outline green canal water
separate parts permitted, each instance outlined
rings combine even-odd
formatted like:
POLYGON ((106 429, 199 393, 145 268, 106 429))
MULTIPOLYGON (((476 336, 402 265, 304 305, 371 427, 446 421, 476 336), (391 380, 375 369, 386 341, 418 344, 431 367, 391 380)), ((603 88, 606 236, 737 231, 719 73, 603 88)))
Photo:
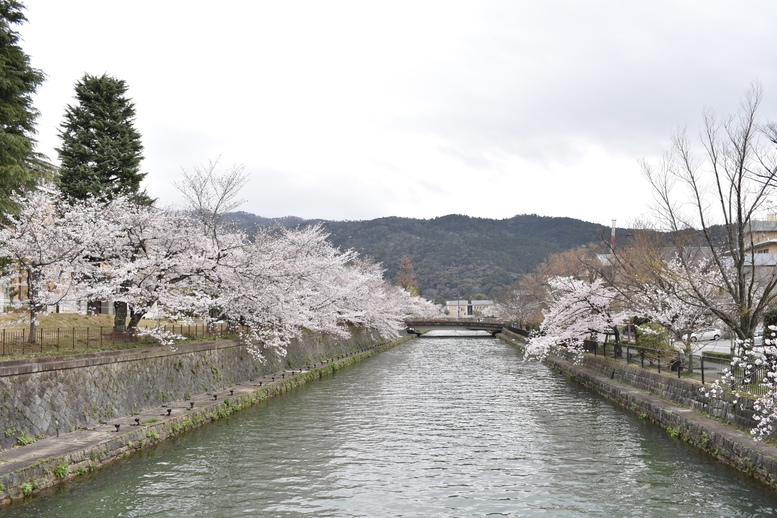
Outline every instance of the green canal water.
POLYGON ((768 516, 777 510, 777 495, 670 436, 663 430, 620 409, 538 364, 524 361, 516 350, 492 338, 456 338, 416 339, 324 379, 78 479, 57 490, 0 511, 0 517, 348 517, 599 516, 603 517, 768 516))

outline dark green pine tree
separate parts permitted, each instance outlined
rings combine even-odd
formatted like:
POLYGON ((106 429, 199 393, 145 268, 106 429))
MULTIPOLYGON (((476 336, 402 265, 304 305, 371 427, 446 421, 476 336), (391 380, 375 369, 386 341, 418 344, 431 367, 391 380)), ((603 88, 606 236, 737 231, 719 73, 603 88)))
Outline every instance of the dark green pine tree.
POLYGON ((11 192, 23 188, 33 189, 41 179, 51 177, 52 166, 48 164, 45 157, 35 151, 35 121, 39 112, 33 107, 32 96, 45 79, 45 75, 39 70, 31 67, 29 57, 19 46, 20 36, 13 28, 27 21, 24 12, 23 4, 15 0, 0 0, 0 215, 14 212, 16 209, 10 199, 11 192))
POLYGON ((141 181, 147 175, 139 170, 143 158, 141 136, 134 126, 135 108, 131 100, 126 97, 127 87, 126 82, 104 74, 98 77, 86 74, 75 86, 77 105, 67 107, 60 131, 61 147, 57 149, 61 162, 59 176, 61 191, 67 196, 74 199, 84 199, 90 195, 109 200, 120 195, 134 196, 138 203, 149 204, 154 203, 140 187, 141 181))
MULTIPOLYGON (((126 96, 127 88, 126 82, 104 74, 98 77, 86 74, 75 86, 77 105, 67 107, 60 131, 62 145, 57 151, 61 161, 59 179, 61 192, 69 198, 82 200, 90 196, 107 201, 121 195, 129 196, 140 204, 149 205, 154 202, 140 188, 141 181, 147 175, 140 171, 143 149, 140 133, 134 128, 135 106, 126 96)), ((125 333, 128 308, 126 302, 114 300, 114 332, 125 333)))

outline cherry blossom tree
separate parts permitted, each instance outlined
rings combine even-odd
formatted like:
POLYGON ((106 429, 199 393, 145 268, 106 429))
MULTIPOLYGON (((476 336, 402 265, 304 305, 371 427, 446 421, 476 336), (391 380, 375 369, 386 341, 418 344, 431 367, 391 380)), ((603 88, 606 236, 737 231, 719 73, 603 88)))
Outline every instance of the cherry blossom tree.
MULTIPOLYGON (((218 262, 224 257, 224 251, 214 249, 214 241, 202 236, 202 226, 188 214, 139 205, 124 197, 113 199, 103 206, 103 224, 112 231, 111 239, 102 241, 95 247, 91 269, 81 277, 89 297, 95 299, 110 298, 134 310, 127 329, 136 333, 138 324, 145 315, 152 313, 158 319, 176 320, 199 317, 208 312, 218 284, 218 262)), ((240 235, 235 237, 221 236, 221 245, 237 240, 239 246, 244 239, 240 235)))
POLYGON ((222 311, 222 317, 244 326, 247 331, 245 337, 257 357, 263 357, 268 350, 283 356, 288 343, 307 329, 346 338, 352 325, 378 330, 383 336, 394 337, 402 329, 404 318, 424 306, 405 291, 392 286, 383 279, 383 271, 376 265, 360 260, 354 251, 340 252, 327 241, 328 235, 320 225, 298 229, 288 229, 280 227, 260 229, 252 243, 246 244, 241 253, 244 259, 238 268, 231 268, 225 281, 232 287, 222 291, 215 302, 222 311))
POLYGON ((597 253, 601 251, 592 245, 585 245, 579 247, 550 255, 531 272, 523 276, 517 281, 495 296, 499 317, 506 321, 515 322, 527 328, 533 328, 539 326, 543 318, 543 312, 552 302, 550 291, 549 279, 556 277, 570 277, 592 281, 601 276, 601 266, 597 253))
POLYGON ((1 281, 22 294, 22 299, 17 304, 27 306, 29 311, 29 341, 35 343, 38 317, 68 298, 77 298, 79 274, 89 265, 85 259, 95 242, 106 238, 105 228, 94 224, 101 220, 98 206, 89 200, 71 205, 53 188, 44 186, 35 191, 12 195, 12 202, 19 207, 18 215, 8 215, 8 221, 0 230, 0 255, 4 260, 1 281))
POLYGON ((707 398, 728 399, 732 405, 737 405, 740 398, 749 398, 753 400, 753 418, 757 424, 749 431, 756 442, 771 438, 777 430, 777 360, 777 349, 774 337, 777 327, 770 326, 772 338, 766 340, 767 354, 765 358, 758 355, 749 347, 740 348, 739 354, 733 357, 729 368, 722 373, 719 379, 714 381, 708 390, 705 386, 700 390, 707 398), (755 396, 750 389, 757 385, 759 394, 755 396))
POLYGON ((597 279, 592 282, 571 277, 554 277, 548 280, 553 301, 548 309, 544 313, 544 319, 538 332, 531 336, 526 349, 528 356, 541 359, 559 345, 581 353, 584 340, 593 334, 612 330, 627 319, 627 313, 616 309, 617 292, 606 285, 602 279, 597 279))
MULTIPOLYGON (((691 333, 700 326, 712 324, 715 317, 706 305, 699 303, 699 293, 707 300, 714 300, 720 297, 721 280, 718 269, 705 258, 685 264, 676 256, 666 262, 663 257, 661 248, 638 247, 628 251, 617 251, 614 255, 615 272, 613 276, 616 280, 614 287, 626 299, 631 312, 635 317, 662 325, 674 336, 681 338, 684 352, 689 359, 701 347, 691 340, 691 333)), ((726 298, 719 303, 722 309, 726 298)), ((693 366, 691 361, 688 368, 692 370, 693 366)))
MULTIPOLYGON (((177 211, 139 205, 123 195, 107 201, 90 199, 67 203, 51 188, 20 198, 21 211, 0 233, 0 254, 7 259, 6 279, 16 279, 17 286, 26 288, 32 326, 38 314, 65 297, 114 300, 135 310, 128 327, 134 332, 143 315, 162 320, 198 319, 207 323, 219 318, 243 330, 243 339, 259 359, 269 352, 283 356, 287 345, 306 329, 345 338, 354 327, 374 329, 386 338, 397 336, 407 315, 437 311, 434 306, 387 282, 379 265, 360 259, 355 251, 340 251, 327 240, 328 235, 321 226, 290 229, 279 227, 261 229, 252 241, 241 231, 225 226, 218 216, 235 192, 229 189, 213 194, 225 203, 203 203, 198 210, 177 211)), ((170 339, 154 329, 150 332, 163 342, 170 339)))
POLYGON ((639 295, 633 299, 635 313, 646 317, 653 321, 661 324, 678 337, 685 336, 684 345, 685 353, 689 355, 693 352, 693 344, 690 338, 692 331, 703 325, 710 325, 716 317, 710 312, 708 307, 699 302, 699 295, 707 300, 723 299, 718 303, 720 308, 724 310, 727 300, 720 295, 721 277, 719 271, 706 260, 699 261, 694 264, 683 265, 679 258, 675 258, 662 265, 662 270, 653 282, 643 282, 637 288, 639 295))

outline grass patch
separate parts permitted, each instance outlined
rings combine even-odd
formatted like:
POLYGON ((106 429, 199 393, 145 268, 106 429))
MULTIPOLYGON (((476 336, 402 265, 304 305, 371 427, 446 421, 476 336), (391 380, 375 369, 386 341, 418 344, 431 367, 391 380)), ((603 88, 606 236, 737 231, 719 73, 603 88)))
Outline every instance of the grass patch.
MULTIPOLYGON (((54 314, 38 315, 39 326, 45 329, 68 328, 84 328, 88 327, 99 328, 101 327, 112 328, 114 324, 114 316, 102 314, 100 315, 82 315, 74 313, 52 313, 54 314)), ((27 316, 28 312, 12 312, 0 314, 0 324, 7 329, 28 329, 30 324, 15 322, 21 317, 27 316)), ((156 324, 155 320, 142 319, 140 325, 143 326, 151 326, 156 324)))
POLYGON ((24 431, 23 433, 23 430, 17 438, 17 445, 21 446, 25 446, 31 444, 32 444, 36 441, 35 437, 26 435, 24 431))
POLYGON ((20 487, 21 491, 24 496, 28 496, 32 494, 33 490, 33 486, 31 482, 25 482, 20 485, 20 487))
POLYGON ((63 457, 60 461, 55 467, 54 472, 55 476, 60 479, 64 479, 69 472, 68 466, 65 458, 63 457))
MULTIPOLYGON (((157 346, 158 342, 146 335, 136 335, 113 332, 113 315, 84 315, 65 313, 44 315, 39 317, 40 322, 36 332, 35 343, 29 342, 29 324, 17 322, 26 315, 22 313, 0 314, 0 343, 0 361, 7 359, 50 357, 100 351, 116 351, 157 346)), ((143 319, 139 324, 140 328, 152 327, 161 323, 166 325, 168 331, 187 336, 185 342, 215 341, 219 337, 207 334, 204 324, 200 322, 187 323, 159 321, 143 319)), ((219 326, 218 331, 223 332, 227 330, 219 326)))

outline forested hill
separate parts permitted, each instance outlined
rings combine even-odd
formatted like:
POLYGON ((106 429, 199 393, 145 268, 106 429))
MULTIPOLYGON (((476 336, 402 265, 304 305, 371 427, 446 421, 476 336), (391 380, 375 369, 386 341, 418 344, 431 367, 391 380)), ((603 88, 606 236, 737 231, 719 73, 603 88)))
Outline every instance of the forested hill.
POLYGON ((366 221, 340 221, 306 220, 292 217, 276 219, 264 218, 243 212, 229 214, 230 219, 249 231, 255 226, 280 223, 286 226, 295 226, 322 223, 330 234, 330 241, 342 250, 353 249, 382 263, 388 279, 394 280, 402 256, 407 255, 412 260, 422 296, 437 301, 448 299, 493 295, 496 289, 508 285, 524 273, 531 271, 550 254, 593 242, 601 243, 608 238, 611 228, 570 218, 543 217, 535 215, 520 215, 508 219, 498 220, 451 215, 426 220, 394 217, 382 218, 366 221))

